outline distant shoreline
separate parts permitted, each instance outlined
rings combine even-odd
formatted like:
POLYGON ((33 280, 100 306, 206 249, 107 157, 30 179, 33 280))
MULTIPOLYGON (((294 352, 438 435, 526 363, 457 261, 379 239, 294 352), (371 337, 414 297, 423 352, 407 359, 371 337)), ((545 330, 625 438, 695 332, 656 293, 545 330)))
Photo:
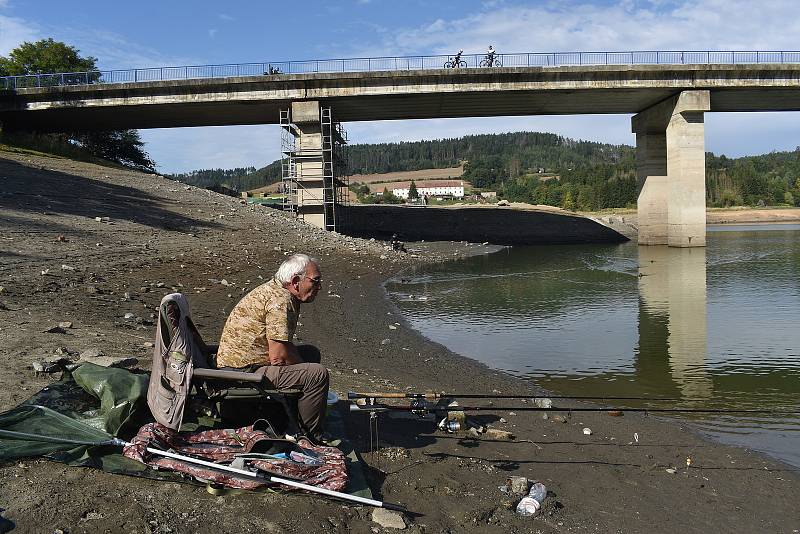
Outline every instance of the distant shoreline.
MULTIPOLYGON (((785 208, 781 207, 767 208, 706 208, 706 224, 737 224, 760 223, 785 223, 800 222, 800 208, 785 208)), ((636 209, 619 209, 617 210, 606 210, 595 212, 580 212, 581 215, 594 218, 602 218, 617 217, 626 223, 636 225, 638 221, 636 209)))

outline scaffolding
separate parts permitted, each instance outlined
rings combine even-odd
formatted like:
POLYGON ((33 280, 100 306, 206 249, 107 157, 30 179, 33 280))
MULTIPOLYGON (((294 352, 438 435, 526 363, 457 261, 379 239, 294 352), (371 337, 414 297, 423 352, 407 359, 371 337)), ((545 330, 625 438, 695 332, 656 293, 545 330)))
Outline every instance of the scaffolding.
POLYGON ((280 110, 282 189, 284 196, 283 209, 293 213, 300 219, 332 231, 339 231, 345 223, 346 210, 339 209, 348 203, 348 179, 346 175, 346 159, 343 149, 347 142, 346 134, 340 123, 334 121, 330 107, 319 107, 319 123, 298 125, 292 122, 291 109, 280 110))

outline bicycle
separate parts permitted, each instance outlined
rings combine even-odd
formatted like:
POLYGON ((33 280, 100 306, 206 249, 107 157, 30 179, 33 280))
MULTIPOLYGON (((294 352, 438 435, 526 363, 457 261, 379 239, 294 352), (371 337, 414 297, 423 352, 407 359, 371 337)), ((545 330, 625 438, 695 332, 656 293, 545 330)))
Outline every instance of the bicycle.
POLYGON ((493 56, 488 55, 479 63, 479 67, 502 67, 502 63, 500 59, 493 56))
POLYGON ((467 62, 458 58, 451 58, 443 64, 445 69, 452 68, 467 68, 467 62))

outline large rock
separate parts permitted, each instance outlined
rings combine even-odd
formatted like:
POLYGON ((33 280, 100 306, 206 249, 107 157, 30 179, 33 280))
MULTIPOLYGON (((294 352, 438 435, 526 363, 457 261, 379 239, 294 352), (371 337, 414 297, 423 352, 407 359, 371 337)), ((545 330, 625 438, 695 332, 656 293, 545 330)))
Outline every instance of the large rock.
POLYGON ((70 363, 70 360, 61 356, 51 356, 42 360, 33 362, 32 367, 34 371, 42 373, 51 373, 56 372, 62 369, 62 365, 70 363))
POLYGON ((382 508, 375 508, 372 513, 372 521, 384 528, 400 529, 401 530, 407 527, 404 516, 398 512, 382 508))
POLYGON ((80 353, 80 360, 96 358, 106 355, 100 349, 94 348, 87 348, 80 353))
POLYGON ((100 349, 87 349, 81 353, 79 361, 85 363, 90 363, 105 367, 128 367, 138 364, 138 359, 131 357, 118 357, 106 356, 100 349))

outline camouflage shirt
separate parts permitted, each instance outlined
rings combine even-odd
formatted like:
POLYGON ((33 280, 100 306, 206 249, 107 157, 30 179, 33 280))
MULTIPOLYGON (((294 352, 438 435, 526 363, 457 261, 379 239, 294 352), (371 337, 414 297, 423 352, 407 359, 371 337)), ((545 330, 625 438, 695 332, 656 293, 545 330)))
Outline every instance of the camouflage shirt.
POLYGON ((268 339, 291 342, 295 334, 299 311, 299 301, 274 279, 257 287, 251 291, 234 307, 227 320, 223 330, 217 355, 217 367, 229 367, 240 368, 255 364, 262 365, 269 365, 268 348, 268 339))

